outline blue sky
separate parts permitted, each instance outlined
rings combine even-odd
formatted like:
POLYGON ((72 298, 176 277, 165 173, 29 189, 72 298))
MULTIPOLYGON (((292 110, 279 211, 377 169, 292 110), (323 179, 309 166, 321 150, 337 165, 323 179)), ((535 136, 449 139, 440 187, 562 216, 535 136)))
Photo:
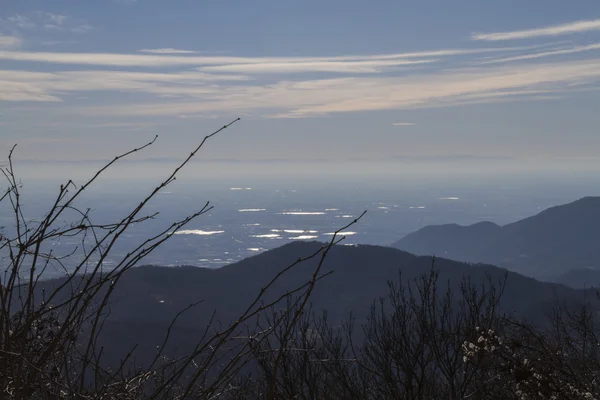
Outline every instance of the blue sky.
POLYGON ((239 116, 242 122, 210 144, 204 158, 222 160, 341 161, 448 160, 492 160, 497 163, 584 166, 599 164, 600 12, 597 0, 567 2, 563 0, 495 1, 301 1, 93 0, 5 0, 0 11, 0 148, 4 153, 14 143, 20 143, 19 158, 35 160, 66 160, 107 159, 121 150, 144 143, 159 133, 159 143, 141 157, 170 158, 187 153, 203 134, 239 116))

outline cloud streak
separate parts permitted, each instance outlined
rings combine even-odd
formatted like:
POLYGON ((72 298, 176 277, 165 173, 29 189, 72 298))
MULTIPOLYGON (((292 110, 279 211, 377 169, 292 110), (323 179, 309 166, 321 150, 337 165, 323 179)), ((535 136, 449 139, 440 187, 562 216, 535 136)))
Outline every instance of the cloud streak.
POLYGON ((211 72, 227 72, 251 74, 295 73, 314 72, 353 73, 377 73, 389 68, 408 66, 433 63, 438 59, 410 60, 398 59, 394 60, 384 59, 379 60, 363 61, 325 61, 321 62, 317 61, 307 62, 273 62, 242 64, 238 64, 204 67, 201 70, 211 72))
POLYGON ((0 28, 11 30, 25 30, 68 31, 76 33, 87 33, 94 29, 94 27, 82 20, 72 18, 66 15, 38 11, 24 14, 15 14, 6 18, 0 19, 0 28))
POLYGON ((131 92, 151 94, 158 96, 172 96, 199 97, 208 95, 218 90, 212 85, 216 82, 246 81, 248 77, 236 75, 214 75, 196 71, 191 71, 176 73, 149 73, 139 72, 94 70, 90 71, 67 71, 54 73, 11 70, 0 70, 0 100, 20 102, 25 101, 54 102, 60 102, 59 94, 82 92, 131 92))
POLYGON ((573 54, 578 53, 596 50, 600 50, 600 42, 595 44, 582 46, 576 46, 569 49, 554 50, 543 52, 510 57, 503 58, 485 61, 478 64, 482 65, 507 62, 524 60, 528 60, 561 55, 573 54))
POLYGON ((476 33, 472 35, 472 40, 494 41, 517 40, 553 36, 557 36, 581 33, 600 30, 600 19, 594 19, 592 20, 584 20, 563 24, 534 29, 491 33, 476 33))
POLYGON ((258 73, 266 70, 280 72, 291 69, 295 72, 299 68, 291 68, 292 64, 300 64, 304 67, 304 71, 340 70, 345 71, 352 67, 356 70, 372 71, 380 67, 415 64, 432 62, 435 58, 469 55, 485 53, 502 52, 527 49, 531 47, 515 47, 513 48, 453 49, 391 54, 334 56, 330 57, 246 57, 224 56, 187 56, 180 53, 168 54, 164 50, 183 51, 174 49, 165 49, 145 50, 146 54, 98 53, 38 52, 31 52, 7 51, 0 53, 0 60, 54 64, 87 65, 119 67, 140 67, 155 68, 173 66, 203 66, 217 71, 248 70, 252 70, 258 73), (324 63, 331 63, 332 67, 323 68, 324 63))
MULTIPOLYGON (((278 80, 268 75, 255 80, 252 75, 212 73, 200 69, 164 73, 131 71, 95 70, 44 72, 13 70, 0 70, 0 100, 15 102, 70 102, 70 96, 85 94, 94 98, 93 92, 126 93, 138 93, 147 95, 144 100, 113 105, 97 104, 78 111, 94 115, 135 116, 175 116, 219 113, 232 111, 277 117, 300 118, 327 114, 396 109, 443 107, 465 104, 549 98, 577 90, 580 84, 600 82, 600 58, 584 61, 565 61, 542 64, 531 64, 496 67, 458 67, 430 71, 408 70, 399 75, 380 74, 368 75, 358 73, 353 76, 316 79, 310 76, 300 76, 290 80, 278 80), (170 101, 160 101, 167 96, 170 101)), ((396 126, 408 126, 409 122, 398 122, 396 126)), ((239 71, 249 72, 245 67, 239 71)))
MULTIPOLYGON (((582 83, 600 83, 600 58, 585 60, 554 60, 543 64, 526 61, 600 50, 600 42, 566 48, 556 48, 556 42, 530 46, 445 49, 379 54, 345 55, 318 57, 244 57, 228 55, 204 54, 191 50, 172 48, 145 48, 134 53, 32 52, 6 49, 0 51, 0 60, 10 67, 0 71, 0 101, 15 102, 65 103, 59 107, 46 105, 50 109, 90 116, 141 117, 171 117, 216 116, 230 112, 274 118, 303 118, 328 114, 441 107, 514 101, 547 100, 580 90, 582 83), (492 54, 494 58, 476 60, 482 54, 492 54), (54 64, 48 72, 43 72, 46 64, 54 64), (521 63, 499 65, 511 61, 525 61, 521 63)), ((535 30, 486 34, 498 38, 541 34, 550 30, 563 32, 590 28, 590 24, 583 27, 574 23, 535 30)), ((43 14, 58 26, 67 25, 71 18, 61 15, 43 14)), ((392 126, 414 126, 413 122, 395 122, 392 126)))
POLYGON ((16 29, 33 29, 37 27, 37 25, 29 16, 21 14, 15 14, 8 17, 0 19, 0 27, 11 30, 16 29))
POLYGON ((137 51, 141 53, 158 54, 194 54, 198 53, 197 51, 187 50, 178 49, 172 48, 161 48, 157 49, 142 49, 137 51))
POLYGON ((429 74, 413 74, 397 77, 359 77, 336 79, 308 80, 298 82, 284 81, 267 85, 239 85, 224 87, 203 94, 200 101, 174 101, 114 107, 95 107, 86 111, 98 115, 139 116, 166 116, 210 112, 245 112, 271 115, 278 118, 289 117, 301 118, 329 114, 382 110, 445 107, 468 104, 555 98, 574 89, 582 82, 600 82, 600 59, 584 61, 576 61, 508 67, 459 69, 429 74))
POLYGON ((3 49, 7 49, 16 48, 21 46, 23 41, 21 38, 14 36, 6 36, 0 35, 0 50, 3 49))

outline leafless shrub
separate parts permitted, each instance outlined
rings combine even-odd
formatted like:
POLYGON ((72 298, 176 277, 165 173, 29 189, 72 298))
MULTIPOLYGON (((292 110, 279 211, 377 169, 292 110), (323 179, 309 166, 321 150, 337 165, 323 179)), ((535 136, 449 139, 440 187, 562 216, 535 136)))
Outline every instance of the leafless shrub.
POLYGON ((512 320, 507 321, 505 333, 500 335, 492 329, 478 328, 476 335, 463 344, 464 359, 467 364, 481 358, 488 361, 488 369, 494 371, 493 393, 496 397, 488 396, 488 398, 505 398, 510 396, 524 400, 535 399, 600 399, 600 366, 598 354, 599 343, 597 339, 598 331, 597 319, 594 311, 590 304, 585 302, 579 307, 567 306, 557 299, 549 315, 550 328, 544 330, 527 323, 512 320))
MULTIPOLYGON (((0 289, 0 398, 31 399, 80 398, 85 399, 188 398, 236 398, 249 387, 241 372, 253 357, 253 346, 267 338, 275 328, 284 330, 290 335, 310 296, 317 281, 323 277, 321 269, 329 249, 340 240, 339 231, 318 251, 284 268, 265 285, 232 325, 220 329, 210 324, 191 353, 179 359, 173 359, 163 352, 176 321, 187 309, 178 314, 168 328, 154 360, 149 366, 136 367, 131 363, 135 348, 122 356, 120 368, 108 369, 102 363, 103 350, 97 343, 109 312, 109 301, 124 273, 135 266, 189 222, 212 209, 208 202, 200 209, 139 243, 113 266, 107 268, 104 262, 130 227, 154 218, 156 214, 146 212, 147 204, 164 188, 175 181, 177 175, 201 149, 208 140, 240 119, 236 119, 204 138, 198 146, 123 218, 113 223, 93 223, 90 211, 77 208, 77 199, 108 169, 121 160, 154 144, 156 137, 145 145, 119 155, 100 169, 80 187, 70 180, 61 185, 47 212, 38 220, 27 220, 22 199, 22 186, 16 175, 13 159, 14 147, 10 151, 7 165, 0 169, 9 187, 0 194, 0 206, 6 206, 11 212, 13 225, 0 232, 0 265, 3 271, 0 289), (320 262, 304 284, 275 296, 268 302, 263 302, 264 296, 284 274, 305 260, 320 257, 320 262), (273 325, 260 331, 254 324, 259 315, 290 296, 295 296, 297 301, 294 306, 272 321, 273 325), (65 279, 49 293, 39 292, 40 280, 49 267, 64 270, 65 279), (62 238, 76 238, 81 244, 69 254, 57 254, 49 244, 62 238), (243 335, 252 336, 253 341, 239 340, 243 335)), ((273 393, 272 384, 267 384, 268 392, 273 393)))

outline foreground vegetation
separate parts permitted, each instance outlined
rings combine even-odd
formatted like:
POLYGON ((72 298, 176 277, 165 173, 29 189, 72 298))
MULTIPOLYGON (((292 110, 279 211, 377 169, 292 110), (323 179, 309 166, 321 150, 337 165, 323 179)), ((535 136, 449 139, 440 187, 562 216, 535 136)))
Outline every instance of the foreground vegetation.
POLYGON ((123 353, 117 365, 105 361, 106 350, 98 341, 111 310, 111 299, 122 277, 186 224, 210 210, 210 204, 148 237, 110 268, 103 263, 130 227, 157 216, 146 212, 148 203, 164 188, 170 184, 207 141, 230 124, 205 137, 198 147, 127 215, 115 223, 94 224, 90 211, 77 206, 82 193, 119 160, 152 145, 154 141, 116 157, 84 184, 77 186, 69 180, 59 187, 55 200, 40 219, 27 220, 11 151, 7 164, 2 170, 8 186, 0 196, 0 205, 11 211, 14 226, 7 226, 0 234, 0 265, 3 271, 0 295, 0 398, 31 399, 411 399, 590 399, 600 397, 600 360, 596 309, 584 300, 577 309, 557 299, 544 324, 521 320, 501 312, 499 305, 506 283, 490 279, 484 284, 473 284, 467 275, 458 289, 440 282, 435 262, 416 279, 389 281, 388 293, 373 303, 367 322, 356 324, 352 314, 342 325, 312 309, 310 301, 316 285, 330 274, 322 268, 331 249, 343 238, 337 233, 317 251, 282 268, 256 294, 234 321, 224 326, 212 321, 185 357, 174 357, 166 351, 178 319, 196 305, 183 309, 165 329, 164 338, 149 362, 137 362, 135 348, 123 353), (301 285, 283 290, 275 283, 307 261, 316 259, 301 285), (65 278, 51 290, 45 290, 40 279, 48 268, 64 268, 65 278), (56 254, 52 247, 53 243, 66 237, 80 242, 71 254, 56 254))

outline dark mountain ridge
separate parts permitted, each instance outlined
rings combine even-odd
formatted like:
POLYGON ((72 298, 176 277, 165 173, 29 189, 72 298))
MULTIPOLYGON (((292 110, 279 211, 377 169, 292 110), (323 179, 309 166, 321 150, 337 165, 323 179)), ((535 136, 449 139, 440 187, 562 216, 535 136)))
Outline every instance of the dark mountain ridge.
POLYGON ((406 236, 391 246, 420 255, 436 255, 461 261, 491 263, 530 276, 546 280, 554 280, 574 269, 584 269, 593 270, 600 269, 600 260, 597 256, 597 250, 600 243, 600 197, 586 197, 568 204, 549 208, 533 216, 500 227, 492 222, 481 222, 470 226, 448 225, 428 226, 406 236))
MULTIPOLYGON (((173 356, 185 354, 202 334, 216 309, 215 326, 232 322, 277 272, 298 259, 316 252, 323 244, 316 242, 294 242, 218 269, 209 269, 193 267, 164 267, 146 266, 131 269, 125 273, 116 288, 100 342, 107 344, 105 357, 115 363, 118 357, 137 344, 138 361, 144 362, 156 355, 156 346, 162 342, 166 329, 177 313, 192 303, 203 301, 182 315, 172 333, 172 345, 166 350, 173 356)), ((350 312, 354 313, 358 325, 364 322, 373 301, 387 294, 387 281, 392 280, 411 280, 431 270, 432 257, 418 256, 392 248, 366 245, 352 246, 337 245, 332 248, 323 266, 323 272, 333 270, 332 274, 317 283, 311 301, 315 311, 327 310, 330 322, 335 325, 348 318, 350 312)), ((464 276, 477 285, 502 282, 506 278, 506 289, 501 304, 502 311, 533 320, 540 317, 556 297, 570 301, 580 301, 585 293, 557 284, 541 282, 491 265, 472 265, 445 259, 437 259, 434 266, 439 272, 440 285, 458 289, 464 276)), ((309 279, 319 259, 315 258, 299 264, 284 275, 266 294, 265 301, 275 298, 286 291, 301 285, 309 279)), ((42 282, 39 288, 48 291, 62 280, 42 282)))

